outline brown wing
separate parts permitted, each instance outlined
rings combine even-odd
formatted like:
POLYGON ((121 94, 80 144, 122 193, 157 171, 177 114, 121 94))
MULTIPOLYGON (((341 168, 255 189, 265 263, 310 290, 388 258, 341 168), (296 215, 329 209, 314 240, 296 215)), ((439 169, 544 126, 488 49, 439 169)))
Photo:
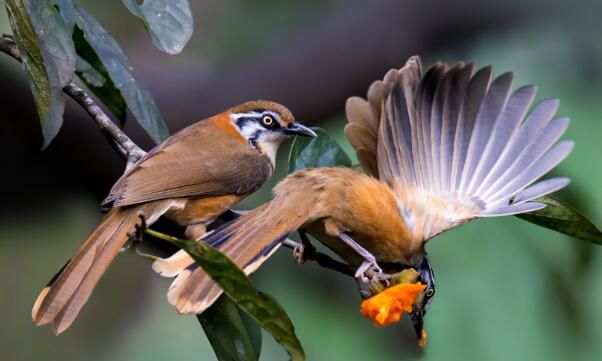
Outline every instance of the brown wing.
MULTIPOLYGON (((257 269, 278 247, 287 236, 306 223, 324 217, 325 204, 324 195, 320 190, 328 179, 322 175, 328 172, 328 168, 302 170, 290 175, 275 188, 275 198, 270 202, 219 228, 203 239, 210 245, 217 248, 225 254, 248 274, 257 269)), ((170 288, 168 295, 168 301, 175 306, 180 313, 191 314, 198 314, 211 305, 222 291, 203 270, 193 264, 180 273, 170 288)))
POLYGON ((227 118, 223 114, 195 124, 179 132, 151 151, 116 183, 104 203, 114 202, 114 206, 122 206, 136 204, 166 198, 212 196, 231 194, 243 194, 256 190, 271 176, 272 168, 268 159, 250 146, 242 136, 235 131, 227 118))
MULTIPOLYGON (((390 117, 394 119, 409 118, 409 108, 397 109, 393 114, 385 114, 389 111, 384 108, 384 103, 396 89, 401 88, 402 92, 401 97, 406 101, 400 101, 398 105, 403 106, 413 103, 413 94, 420 81, 422 75, 420 59, 416 56, 409 59, 404 67, 400 69, 391 69, 382 80, 378 80, 372 83, 368 90, 366 99, 359 97, 352 97, 347 100, 346 107, 346 114, 348 121, 345 131, 346 135, 356 152, 359 161, 365 172, 378 178, 383 179, 383 175, 387 178, 391 168, 408 166, 399 159, 394 158, 395 154, 389 157, 395 159, 383 159, 383 153, 379 154, 379 143, 383 143, 381 137, 383 118, 390 117)), ((402 139, 389 139, 390 142, 394 142, 402 152, 413 141, 409 137, 402 139)), ((409 123, 406 121, 397 121, 389 125, 402 126, 409 123)), ((403 135, 411 134, 404 129, 403 135)))

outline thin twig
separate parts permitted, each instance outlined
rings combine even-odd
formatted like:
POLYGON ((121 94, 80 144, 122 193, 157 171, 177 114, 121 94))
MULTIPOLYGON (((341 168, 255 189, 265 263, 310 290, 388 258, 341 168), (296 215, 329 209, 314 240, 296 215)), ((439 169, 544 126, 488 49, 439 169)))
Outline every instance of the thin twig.
POLYGON ((82 106, 95 121, 100 129, 111 137, 118 147, 117 148, 121 154, 127 161, 126 169, 129 169, 130 166, 144 156, 147 153, 139 147, 122 131, 110 119, 104 112, 85 91, 72 82, 63 89, 66 93, 82 106))
MULTIPOLYGON (((316 251, 312 251, 307 254, 307 261, 315 261, 319 265, 326 268, 342 273, 346 275, 354 277, 355 271, 352 267, 345 263, 336 260, 326 254, 316 251)), ((298 247, 301 247, 301 244, 289 239, 283 241, 282 245, 291 249, 298 249, 298 247)))
MULTIPOLYGON (((74 83, 71 83, 63 88, 64 92, 82 106, 93 119, 102 132, 110 138, 114 143, 116 151, 127 161, 126 170, 130 168, 134 163, 144 156, 147 153, 134 143, 110 118, 95 102, 86 92, 74 83)), ((22 58, 14 40, 9 35, 3 34, 0 38, 0 51, 4 52, 20 62, 22 62, 22 58)))

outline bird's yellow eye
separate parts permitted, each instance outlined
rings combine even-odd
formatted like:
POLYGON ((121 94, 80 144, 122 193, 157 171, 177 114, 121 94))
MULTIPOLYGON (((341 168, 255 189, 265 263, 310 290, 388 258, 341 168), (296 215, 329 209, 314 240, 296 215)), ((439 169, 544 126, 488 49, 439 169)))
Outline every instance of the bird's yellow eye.
POLYGON ((433 288, 429 288, 426 293, 427 298, 428 297, 432 297, 434 293, 434 289, 433 288))
POLYGON ((272 125, 274 121, 273 117, 268 115, 264 115, 262 119, 262 121, 266 126, 270 126, 272 125))

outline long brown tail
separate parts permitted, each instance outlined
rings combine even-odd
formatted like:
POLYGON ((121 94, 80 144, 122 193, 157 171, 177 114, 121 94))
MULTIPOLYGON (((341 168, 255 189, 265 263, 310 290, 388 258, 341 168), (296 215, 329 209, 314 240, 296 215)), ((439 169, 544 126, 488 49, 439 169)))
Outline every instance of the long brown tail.
POLYGON ((74 258, 66 264, 40 293, 34 305, 32 312, 33 321, 37 326, 53 323, 53 333, 59 334, 70 326, 90 296, 94 288, 111 263, 128 240, 128 233, 134 230, 140 211, 147 211, 148 205, 142 205, 125 209, 115 208, 110 211, 102 222, 82 246, 74 258))

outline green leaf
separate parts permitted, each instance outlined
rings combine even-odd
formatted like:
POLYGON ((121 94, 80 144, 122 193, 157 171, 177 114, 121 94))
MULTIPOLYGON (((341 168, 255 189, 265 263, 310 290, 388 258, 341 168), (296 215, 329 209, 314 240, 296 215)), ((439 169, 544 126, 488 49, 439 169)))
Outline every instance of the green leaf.
POLYGON ((44 141, 42 148, 45 148, 58 133, 62 124, 64 108, 64 98, 62 88, 70 82, 73 77, 76 59, 73 43, 71 38, 72 28, 62 20, 50 0, 7 0, 5 4, 17 46, 22 56, 22 63, 28 74, 32 91, 40 119, 44 141))
POLYGON ((75 27, 73 35, 73 39, 78 56, 76 64, 76 72, 79 77, 92 92, 120 121, 122 126, 125 123, 127 108, 125 101, 111 79, 110 76, 94 50, 86 40, 81 29, 75 27))
POLYGON ((334 167, 338 166, 351 167, 351 161, 349 157, 336 141, 329 136, 322 128, 312 128, 318 136, 313 138, 303 137, 296 137, 291 147, 289 158, 289 173, 305 168, 320 167, 334 167))
MULTIPOLYGON (((119 90, 130 110, 138 122, 155 142, 159 143, 169 136, 167 127, 150 93, 134 78, 133 69, 129 64, 127 58, 117 43, 96 20, 80 7, 69 0, 53 0, 59 6, 61 14, 66 21, 75 23, 82 32, 84 38, 91 47, 106 70, 115 87, 119 90)), ((90 57, 86 61, 90 63, 90 57)))
POLYGON ((602 245, 602 233, 595 225, 579 212, 557 199, 547 196, 535 200, 547 205, 544 209, 530 213, 521 214, 516 216, 522 219, 541 226, 579 239, 602 245))
POLYGON ((262 331, 258 323, 253 320, 247 313, 240 309, 240 307, 236 306, 244 326, 247 331, 248 336, 250 340, 251 345, 255 352, 257 359, 259 359, 261 355, 262 343, 262 331))
POLYGON ((261 331, 258 325, 253 321, 249 323, 246 314, 241 313, 233 301, 225 295, 221 295, 215 303, 201 314, 197 316, 214 350, 219 361, 259 361, 261 346, 261 331))
POLYGON ((276 341, 286 349, 293 361, 305 360, 304 351, 295 333, 293 324, 284 310, 272 296, 256 290, 251 281, 229 258, 216 249, 201 242, 179 239, 148 229, 146 233, 154 237, 165 240, 185 250, 222 289, 226 295, 264 329, 272 335, 276 341))
POLYGON ((133 14, 141 19, 145 25, 155 46, 162 51, 169 54, 175 54, 180 53, 191 37, 193 30, 193 20, 189 5, 187 0, 144 0, 140 6, 136 0, 123 0, 124 4, 133 14))

